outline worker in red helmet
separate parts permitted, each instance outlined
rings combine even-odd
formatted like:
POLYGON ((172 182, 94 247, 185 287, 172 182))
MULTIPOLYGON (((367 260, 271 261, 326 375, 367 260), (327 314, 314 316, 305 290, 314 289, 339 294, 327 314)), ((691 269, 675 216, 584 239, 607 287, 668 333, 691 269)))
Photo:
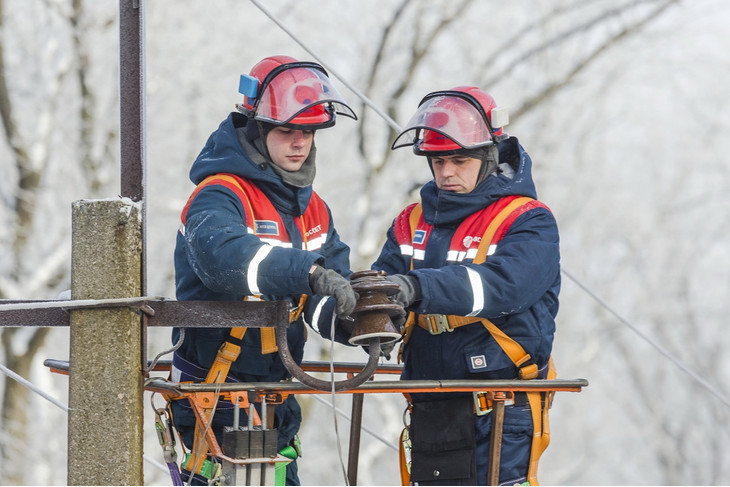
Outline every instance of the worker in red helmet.
MULTIPOLYGON (((291 304, 288 345, 295 362, 301 363, 306 332, 305 322, 325 337, 347 343, 350 313, 354 310, 357 297, 350 285, 349 247, 339 239, 329 207, 312 188, 316 170, 315 131, 334 126, 337 114, 356 119, 320 64, 299 61, 289 56, 267 57, 254 66, 249 75, 240 76, 239 90, 244 96, 243 102, 214 131, 192 165, 189 178, 196 186, 182 212, 174 258, 177 299, 214 301, 283 300, 291 304), (329 337, 334 318, 338 335, 329 337)), ((172 338, 177 347, 171 368, 173 381, 216 382, 277 382, 290 377, 277 352, 273 328, 174 328, 172 338), (229 345, 239 351, 228 367, 219 352, 229 345)), ((301 410, 293 395, 275 407, 274 426, 278 433, 278 452, 298 452, 296 437, 301 421, 301 410)), ((196 418, 187 400, 172 400, 171 407, 175 425, 188 449, 196 450, 196 418)), ((219 401, 211 423, 220 444, 223 427, 233 425, 233 404, 219 401)), ((195 473, 193 481, 207 483, 214 470, 202 468, 208 459, 191 456, 183 461, 183 476, 195 473)), ((296 460, 286 466, 286 484, 298 485, 296 460)), ((247 424, 246 411, 241 411, 240 424, 247 424)))
MULTIPOLYGON (((475 86, 463 86, 427 94, 391 148, 411 146, 416 155, 425 156, 434 177, 420 190, 421 202, 409 205, 396 217, 373 269, 387 272, 387 278, 401 286, 394 298, 409 312, 398 357, 404 362, 403 380, 528 379, 552 377, 551 354, 560 285, 559 235, 556 221, 549 209, 538 200, 531 174, 531 159, 515 137, 508 136, 502 129, 508 122, 505 110, 498 108, 492 96, 475 86)), ((409 395, 411 456, 410 472, 403 480, 415 485, 489 485, 496 480, 488 477, 493 399, 488 393, 413 393, 409 395)), ((536 484, 537 459, 547 445, 547 410, 550 398, 538 392, 515 392, 505 407, 498 482, 505 485, 536 484)))

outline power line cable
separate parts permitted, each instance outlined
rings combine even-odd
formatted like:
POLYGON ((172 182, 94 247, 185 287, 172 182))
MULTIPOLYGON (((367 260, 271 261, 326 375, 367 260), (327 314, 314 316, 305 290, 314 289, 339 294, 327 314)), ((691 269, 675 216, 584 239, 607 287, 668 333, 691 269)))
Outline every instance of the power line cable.
MULTIPOLYGON (((67 413, 71 410, 69 407, 58 400, 54 398, 32 383, 2 364, 0 364, 0 370, 9 377, 15 380, 28 389, 44 398, 62 410, 67 413)), ((143 454, 143 459, 157 468, 169 474, 168 468, 152 458, 145 454, 143 454)))
POLYGON ((68 406, 62 403, 39 388, 32 383, 13 371, 9 369, 2 364, 0 364, 0 370, 9 377, 15 380, 28 389, 42 397, 66 412, 70 410, 68 406))
POLYGON ((330 73, 339 80, 359 98, 379 115, 397 132, 401 131, 400 125, 373 103, 369 98, 323 61, 320 57, 301 41, 298 37, 279 21, 276 17, 263 7, 258 0, 251 0, 251 2, 279 27, 316 60, 330 73))
POLYGON ((622 316, 616 311, 605 301, 598 296, 579 281, 570 273, 564 269, 560 271, 612 315, 620 322, 627 327, 661 354, 703 387, 728 407, 730 407, 730 401, 716 390, 713 386, 698 374, 692 370, 678 359, 671 355, 671 353, 657 343, 622 316))
MULTIPOLYGON (((361 425, 361 429, 373 437, 381 442, 388 447, 395 451, 399 451, 398 446, 390 442, 381 435, 378 434, 373 430, 367 427, 368 426, 361 425)), ((345 411, 331 403, 326 400, 318 395, 314 394, 313 393, 312 398, 320 402, 328 407, 333 409, 339 414, 349 421, 352 421, 351 417, 345 411)))

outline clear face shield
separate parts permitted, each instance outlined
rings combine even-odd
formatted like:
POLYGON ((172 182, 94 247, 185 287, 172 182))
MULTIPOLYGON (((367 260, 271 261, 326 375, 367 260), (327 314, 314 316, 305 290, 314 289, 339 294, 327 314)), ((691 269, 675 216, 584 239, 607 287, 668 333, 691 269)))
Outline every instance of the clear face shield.
POLYGON ((322 67, 315 63, 300 62, 282 65, 271 71, 263 81, 253 108, 254 118, 261 121, 281 125, 312 125, 314 129, 334 124, 334 115, 339 114, 357 120, 356 116, 330 81, 322 67))
POLYGON ((481 147, 493 143, 494 139, 494 132, 485 113, 477 101, 470 95, 461 92, 451 91, 443 91, 430 94, 423 99, 416 112, 411 118, 403 130, 392 144, 392 149, 413 145, 417 154, 444 152, 481 147))

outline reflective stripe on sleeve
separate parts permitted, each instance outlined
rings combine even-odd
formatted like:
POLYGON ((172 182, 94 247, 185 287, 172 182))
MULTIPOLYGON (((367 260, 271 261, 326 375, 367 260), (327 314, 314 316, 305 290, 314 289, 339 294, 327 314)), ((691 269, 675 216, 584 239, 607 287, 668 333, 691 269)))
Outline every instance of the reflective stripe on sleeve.
POLYGON ((481 277, 478 272, 465 266, 473 294, 473 306, 472 311, 466 316, 475 316, 482 311, 484 304, 484 291, 481 277))
POLYGON ((260 264, 267 256, 273 247, 270 245, 263 244, 258 250, 249 264, 247 274, 247 281, 249 289, 252 294, 261 294, 257 284, 258 269, 260 264))
POLYGON ((319 334, 321 334, 318 326, 318 322, 320 318, 323 308, 325 304, 331 297, 325 297, 320 300, 315 309, 313 313, 311 327, 319 334))

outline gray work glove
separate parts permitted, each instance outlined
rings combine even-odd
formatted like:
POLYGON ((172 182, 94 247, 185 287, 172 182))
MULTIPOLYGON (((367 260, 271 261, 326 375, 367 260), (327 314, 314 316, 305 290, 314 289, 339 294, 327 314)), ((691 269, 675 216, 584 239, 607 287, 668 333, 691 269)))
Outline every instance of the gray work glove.
POLYGON ((393 341, 383 344, 380 345, 380 356, 384 357, 387 361, 391 359, 391 353, 394 349, 396 344, 396 341, 393 341))
POLYGON ((391 296, 394 301, 406 308, 421 299, 421 289, 417 278, 413 276, 398 274, 385 276, 385 279, 398 284, 400 288, 399 292, 391 296))
POLYGON ((336 302, 336 315, 341 318, 345 318, 349 316, 355 308, 358 297, 351 287, 350 281, 343 277, 333 270, 324 268, 318 265, 314 265, 314 270, 310 272, 309 283, 311 288, 314 293, 322 296, 331 296, 335 298, 336 302))

